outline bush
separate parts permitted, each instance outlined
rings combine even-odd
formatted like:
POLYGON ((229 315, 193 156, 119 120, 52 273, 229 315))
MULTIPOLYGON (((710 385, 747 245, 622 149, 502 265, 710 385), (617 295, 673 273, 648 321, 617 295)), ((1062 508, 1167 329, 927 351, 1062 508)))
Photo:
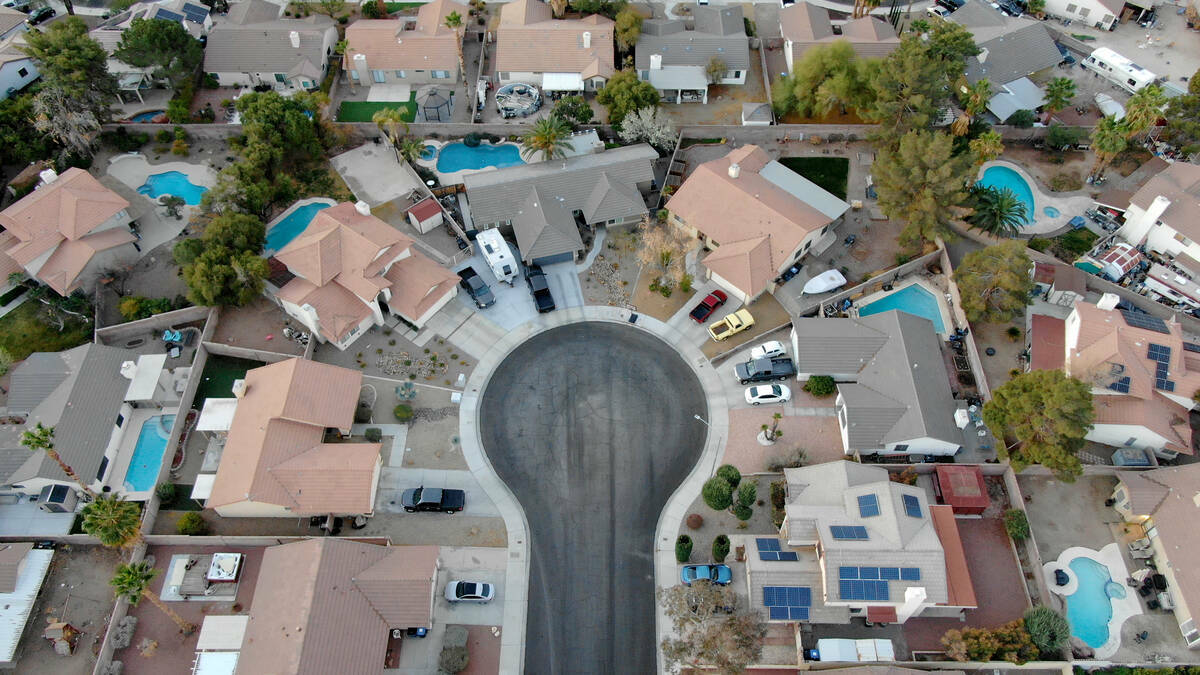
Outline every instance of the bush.
POLYGON ((1028 241, 1027 246, 1032 249, 1041 252, 1048 250, 1052 243, 1051 239, 1038 237, 1033 237, 1028 241))
POLYGON ((1005 124, 1011 126, 1018 128, 1031 128, 1036 120, 1036 116, 1033 111, 1027 110, 1018 110, 1011 115, 1005 120, 1005 124))
POLYGON ((967 628, 960 630, 949 630, 941 639, 947 658, 958 661, 984 661, 1000 660, 1021 664, 1036 656, 1036 649, 1021 619, 993 628, 967 628))
POLYGON ((737 487, 741 480, 741 475, 739 470, 731 465, 727 464, 719 467, 716 472, 715 476, 721 478, 729 483, 731 489, 737 487))
MULTIPOLYGON (((439 656, 439 665, 440 669, 448 673, 454 674, 459 673, 466 669, 469 663, 469 652, 467 648, 463 646, 448 646, 443 648, 439 656)), ((374 3, 367 2, 363 4, 364 15, 366 8, 374 6, 374 3)))
POLYGON ((1010 326, 1006 331, 1007 336, 1011 342, 1015 342, 1019 340, 1021 336, 1021 329, 1015 326, 1010 326))
POLYGON ((186 299, 181 305, 168 298, 148 298, 141 296, 126 296, 119 301, 118 310, 124 319, 129 321, 147 318, 154 315, 174 310, 186 306, 186 299))
POLYGON ((191 108, 194 96, 195 88, 195 83, 192 81, 188 81, 178 87, 174 96, 169 100, 166 111, 167 119, 174 124, 181 124, 191 122, 191 108))
POLYGON ((187 142, 180 140, 175 140, 172 144, 171 149, 171 153, 176 155, 185 156, 190 153, 190 148, 187 142))
POLYGON ((464 137, 463 142, 465 146, 474 148, 481 145, 481 137, 479 133, 471 132, 464 137))
POLYGON ((400 422, 409 422, 413 417, 413 410, 411 406, 406 404, 398 404, 393 411, 395 418, 400 422))
POLYGON ((741 483, 737 489, 737 502, 742 506, 749 507, 753 505, 757 499, 757 485, 751 481, 747 481, 741 483))
POLYGON ((688 528, 693 530, 698 529, 703 526, 704 519, 700 514, 694 513, 687 516, 686 523, 688 528))
POLYGON ((739 504, 733 507, 733 513, 738 520, 743 521, 748 521, 752 516, 753 512, 750 507, 739 504))
POLYGON ((155 142, 164 144, 170 142, 174 139, 174 135, 171 130, 161 129, 155 135, 155 142))
POLYGON ((779 456, 774 458, 769 462, 768 467, 769 471, 778 473, 787 468, 797 468, 802 466, 806 460, 806 450, 796 446, 789 455, 779 456))
POLYGON ((729 482, 719 476, 715 476, 704 483, 702 490, 702 496, 706 505, 715 510, 720 511, 728 508, 732 503, 733 489, 729 482))
POLYGON ((693 548, 693 543, 691 539, 687 534, 678 536, 675 546, 675 550, 676 558, 678 563, 686 563, 690 560, 690 556, 693 548))
POLYGON ((1021 509, 1009 509, 1004 512, 1004 524, 1007 534, 1015 541, 1020 541, 1028 538, 1030 534, 1030 530, 1026 514, 1021 509))
POLYGON ((364 432, 364 438, 371 443, 379 443, 382 439, 382 431, 378 428, 371 427, 366 429, 364 432))
POLYGON ((129 133, 125 127, 120 127, 114 132, 105 132, 101 134, 101 140, 110 145, 119 152, 129 152, 136 151, 149 142, 150 136, 146 133, 141 132, 133 133, 129 133))
POLYGON ((354 416, 354 422, 357 424, 364 424, 372 422, 373 409, 371 406, 362 401, 360 401, 356 408, 354 416))
POLYGON ((831 376, 823 375, 816 375, 809 378, 802 388, 809 393, 816 397, 821 398, 827 397, 835 393, 837 389, 835 381, 831 376))
POLYGON ((171 483, 162 483, 156 487, 156 494, 162 502, 168 503, 174 501, 177 493, 177 488, 175 484, 171 483))
POLYGON ((689 293, 692 291, 692 287, 694 279, 691 274, 687 274, 685 273, 682 277, 679 286, 680 290, 685 293, 689 293))
POLYGON ((714 540, 712 546, 712 556, 715 562, 719 563, 723 563, 730 551, 730 541, 726 535, 720 534, 714 540))
POLYGON ((177 524, 177 530, 179 534, 187 536, 205 536, 208 532, 208 524, 199 512, 191 511, 184 514, 179 520, 177 524))
POLYGON ((1024 622, 1025 628, 1037 649, 1045 656, 1046 660, 1060 660, 1062 651, 1068 643, 1071 634, 1069 622, 1060 614, 1049 607, 1037 606, 1026 611, 1024 615, 1024 622))

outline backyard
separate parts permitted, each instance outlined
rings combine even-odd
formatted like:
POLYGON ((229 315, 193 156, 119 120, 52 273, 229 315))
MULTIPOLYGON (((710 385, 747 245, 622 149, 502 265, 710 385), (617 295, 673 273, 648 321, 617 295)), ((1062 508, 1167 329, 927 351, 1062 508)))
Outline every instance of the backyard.
POLYGON ((68 321, 62 330, 44 318, 45 305, 37 300, 28 300, 0 319, 0 346, 7 350, 14 362, 23 360, 32 352, 56 352, 71 348, 90 341, 92 337, 92 321, 68 321))
POLYGON ((369 123, 373 122, 372 117, 377 111, 390 108, 396 108, 400 109, 406 122, 412 122, 416 115, 416 109, 415 94, 410 94, 410 99, 405 102, 343 101, 340 106, 337 121, 342 122, 356 122, 369 123))
POLYGON ((849 159, 844 157, 806 156, 808 157, 786 157, 779 160, 781 164, 811 181, 823 189, 843 200, 847 197, 847 184, 849 169, 849 159))

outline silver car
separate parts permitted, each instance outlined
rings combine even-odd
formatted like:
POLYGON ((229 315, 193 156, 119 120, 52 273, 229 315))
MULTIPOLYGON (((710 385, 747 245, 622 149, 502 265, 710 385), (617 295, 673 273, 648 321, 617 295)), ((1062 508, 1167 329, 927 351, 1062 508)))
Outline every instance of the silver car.
POLYGON ((447 584, 445 590, 445 598, 450 602, 464 602, 485 603, 489 602, 494 598, 495 592, 493 585, 488 583, 459 580, 454 580, 447 584))
POLYGON ((759 405, 765 403, 779 403, 786 402, 791 400, 791 392, 790 388, 784 385, 760 385, 750 387, 745 390, 745 400, 752 405, 759 405))

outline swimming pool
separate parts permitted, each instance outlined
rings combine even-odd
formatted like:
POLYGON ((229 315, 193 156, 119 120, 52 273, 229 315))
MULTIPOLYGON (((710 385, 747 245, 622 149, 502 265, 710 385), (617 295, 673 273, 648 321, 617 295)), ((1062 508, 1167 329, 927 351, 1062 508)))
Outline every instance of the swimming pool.
POLYGON ((430 160, 434 159, 437 155, 437 147, 433 145, 424 145, 420 154, 420 158, 426 160, 430 160))
POLYGON ((1074 266, 1090 274, 1097 275, 1101 273, 1102 267, 1090 261, 1081 261, 1074 263, 1074 266))
POLYGON ((188 205, 196 205, 200 203, 202 196, 209 188, 191 183, 186 174, 179 171, 169 171, 149 175, 144 184, 136 190, 141 194, 146 195, 153 199, 157 199, 162 195, 173 195, 183 198, 188 205))
POLYGON ((128 492, 141 492, 153 489, 157 481, 167 443, 175 420, 175 414, 168 414, 149 418, 143 422, 138 438, 136 446, 124 479, 124 487, 128 492))
POLYGON ((1026 181, 1014 170, 1005 166, 995 165, 986 169, 977 184, 998 189, 1010 189, 1026 207, 1026 225, 1033 223, 1036 214, 1034 196, 1032 190, 1026 181))
POLYGON ((858 311, 859 316, 867 316, 893 310, 900 310, 916 316, 927 318, 933 323, 936 332, 944 334, 945 329, 937 299, 934 295, 919 285, 913 284, 893 292, 880 299, 860 307, 858 311))
POLYGON ((460 142, 444 145, 438 154, 436 169, 442 173, 451 173, 464 170, 474 170, 490 167, 500 168, 524 164, 517 145, 507 144, 498 146, 482 145, 471 148, 460 142))
POLYGON ((157 117, 165 114, 165 110, 152 110, 139 113, 128 118, 129 121, 133 122, 148 123, 153 121, 157 117))
POLYGON ((1068 565, 1075 574, 1078 581, 1077 591, 1067 597, 1067 618, 1071 626, 1072 634, 1094 648, 1099 648, 1109 640, 1109 623, 1113 616, 1112 597, 1124 598, 1127 592, 1123 586, 1112 581, 1108 567, 1093 559, 1081 556, 1073 559, 1068 565))
POLYGON ((305 230, 318 211, 328 208, 329 204, 314 202, 296 208, 284 218, 271 227, 267 233, 264 247, 265 251, 273 253, 281 250, 305 230))

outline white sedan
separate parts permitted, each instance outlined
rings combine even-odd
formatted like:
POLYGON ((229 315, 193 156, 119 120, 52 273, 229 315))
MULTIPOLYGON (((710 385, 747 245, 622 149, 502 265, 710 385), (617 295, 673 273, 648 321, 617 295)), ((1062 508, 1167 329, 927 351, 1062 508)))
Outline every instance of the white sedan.
POLYGON ((769 341, 752 348, 750 355, 751 359, 770 358, 782 357, 786 355, 786 351, 783 345, 780 341, 769 341))
POLYGON ((759 405, 765 403, 780 403, 790 401, 791 397, 791 392, 790 388, 784 385, 760 385, 749 387, 745 390, 745 398, 746 402, 752 405, 759 405))
POLYGON ((494 587, 489 583, 455 580, 448 583, 445 589, 445 597, 450 602, 463 602, 486 603, 492 600, 495 594, 494 587))

